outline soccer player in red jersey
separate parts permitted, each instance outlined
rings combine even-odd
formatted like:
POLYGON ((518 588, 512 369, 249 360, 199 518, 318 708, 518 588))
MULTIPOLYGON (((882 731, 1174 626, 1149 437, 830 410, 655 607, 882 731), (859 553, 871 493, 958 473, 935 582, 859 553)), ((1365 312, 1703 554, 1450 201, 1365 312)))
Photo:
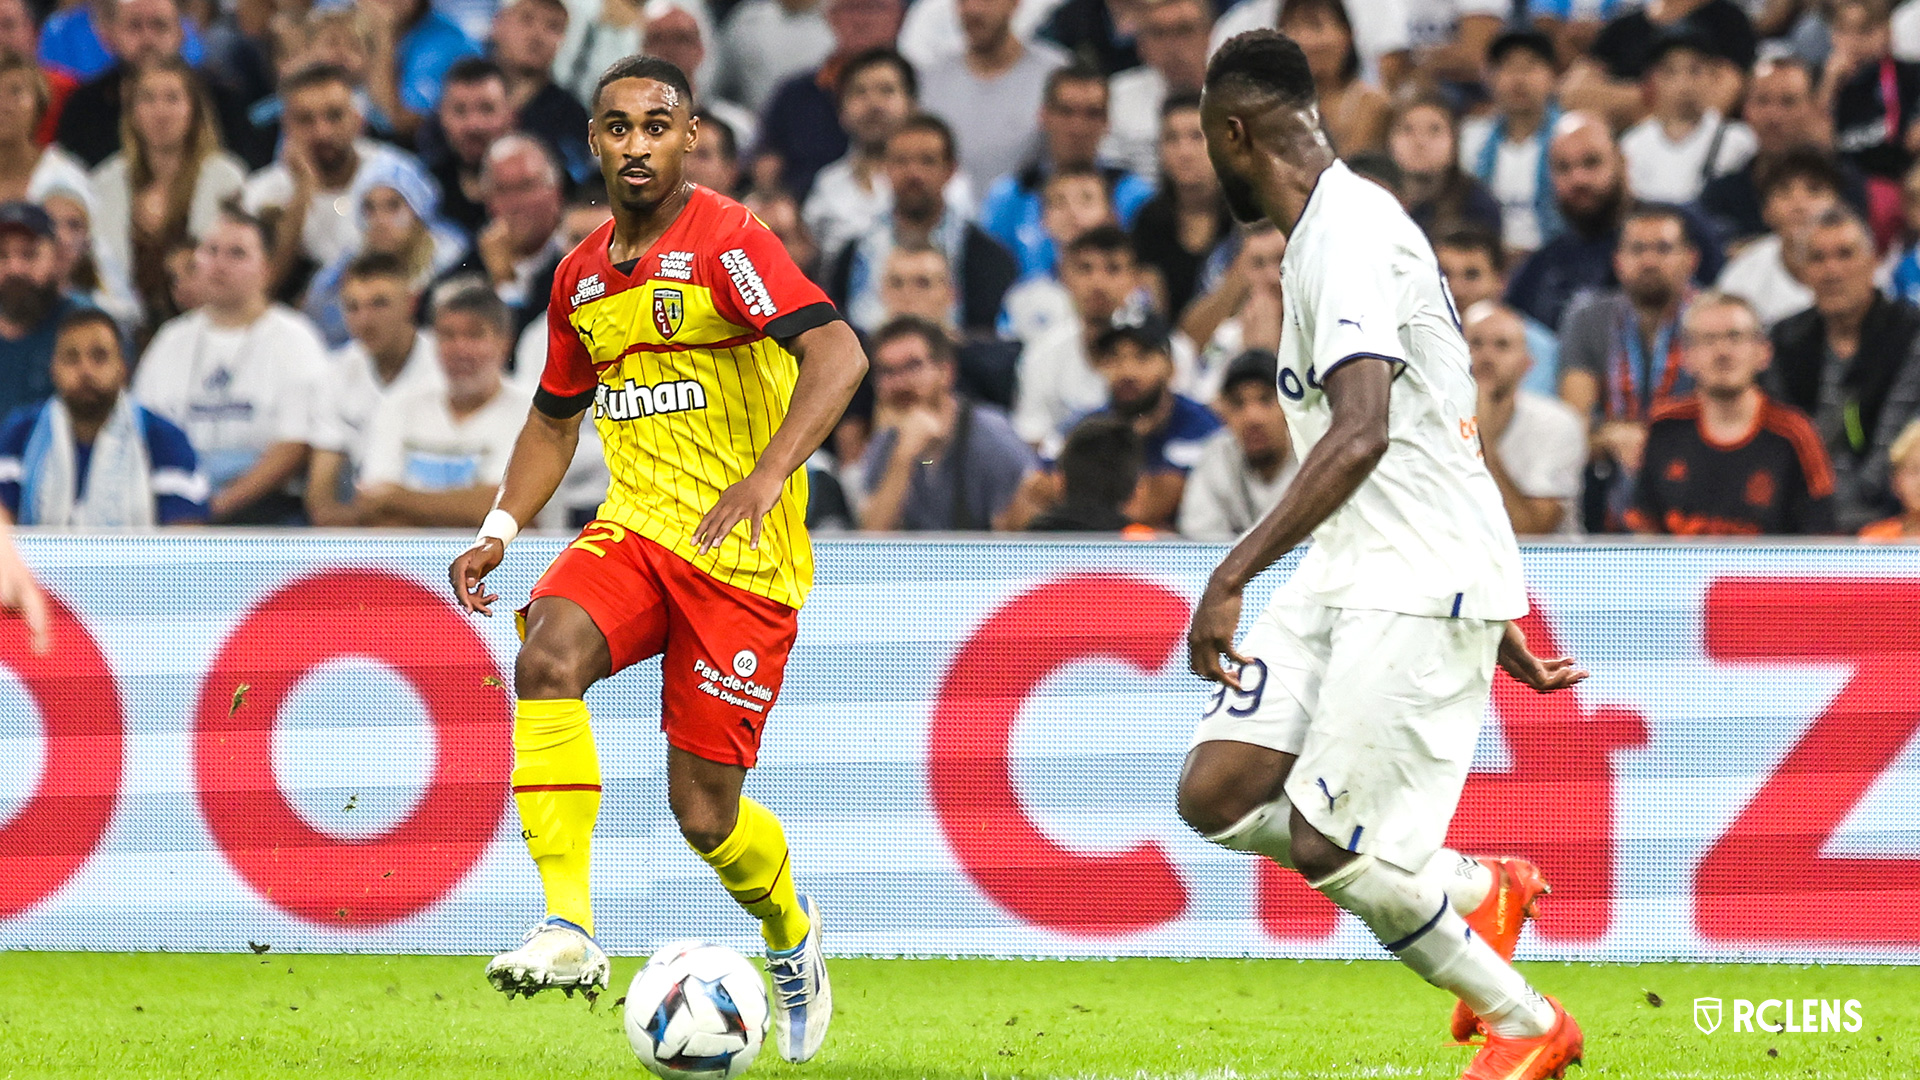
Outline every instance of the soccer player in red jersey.
POLYGON ((587 856, 600 798, 600 775, 583 694, 590 685, 646 658, 663 655, 662 727, 668 740, 668 799, 683 834, 738 903, 761 922, 774 989, 776 1042, 783 1057, 799 1063, 817 1053, 832 1012, 817 909, 794 888, 786 839, 776 817, 740 793, 777 694, 812 572, 804 463, 837 422, 867 368, 857 336, 764 224, 733 200, 684 179, 685 158, 700 138, 686 76, 670 62, 643 56, 619 60, 599 79, 589 131, 615 215, 562 260, 548 305, 549 354, 533 408, 514 450, 495 507, 476 542, 449 569, 464 607, 487 614, 496 598, 482 584, 515 534, 552 497, 573 455, 582 417, 591 408, 612 477, 598 516, 543 575, 522 615, 524 643, 516 665, 513 787, 527 843, 541 874, 549 914, 518 947, 488 964, 489 981, 507 993, 604 988, 609 966, 593 935, 587 856))

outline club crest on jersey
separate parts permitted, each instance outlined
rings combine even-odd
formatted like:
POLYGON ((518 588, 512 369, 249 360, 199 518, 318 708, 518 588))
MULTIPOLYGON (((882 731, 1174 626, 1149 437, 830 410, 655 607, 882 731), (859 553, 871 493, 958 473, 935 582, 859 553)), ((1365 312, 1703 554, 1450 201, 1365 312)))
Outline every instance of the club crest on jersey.
POLYGON ((570 299, 572 308, 576 309, 586 302, 597 298, 605 294, 606 286, 597 274, 592 274, 580 279, 570 299))
POLYGON ((656 287, 653 292, 653 316, 656 327, 662 338, 671 339, 682 324, 684 309, 684 298, 681 290, 656 287))
POLYGON ((602 383, 596 388, 594 416, 615 421, 628 421, 661 414, 703 409, 707 407, 707 397, 700 383, 691 379, 646 385, 628 379, 619 387, 602 383))

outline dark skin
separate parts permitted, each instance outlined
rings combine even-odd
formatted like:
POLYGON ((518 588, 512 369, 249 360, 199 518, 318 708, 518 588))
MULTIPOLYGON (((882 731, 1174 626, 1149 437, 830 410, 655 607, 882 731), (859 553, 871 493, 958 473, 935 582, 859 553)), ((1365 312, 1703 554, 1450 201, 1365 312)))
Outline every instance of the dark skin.
MULTIPOLYGON (((1196 608, 1189 636, 1191 670, 1201 678, 1240 690, 1238 669, 1247 662, 1234 644, 1246 584, 1303 541, 1360 487, 1388 450, 1388 401, 1395 371, 1386 360, 1361 358, 1342 363, 1321 377, 1332 416, 1330 428, 1303 460, 1298 477, 1271 512, 1239 541, 1212 574, 1196 608)), ((1320 176, 1336 160, 1322 133, 1318 108, 1293 106, 1244 84, 1231 83, 1205 91, 1201 118, 1209 153, 1230 208, 1240 221, 1268 220, 1290 237, 1320 176)), ((1224 832, 1257 808, 1279 798, 1296 756, 1236 741, 1208 741, 1194 748, 1186 760, 1177 794, 1180 816, 1204 836, 1224 832)), ((1509 623, 1499 649, 1499 666, 1541 694, 1572 685, 1586 676, 1567 659, 1534 658, 1518 628, 1509 623)), ((1298 871, 1310 881, 1321 881, 1358 856, 1332 843, 1294 809, 1290 818, 1291 854, 1298 871)))
MULTIPOLYGON (((616 223, 607 255, 615 264, 643 256, 687 207, 692 190, 684 175, 685 160, 700 138, 686 95, 656 80, 629 78, 610 83, 598 97, 588 139, 600 164, 616 223)), ((868 361, 848 324, 837 320, 781 342, 799 360, 799 375, 787 414, 748 476, 723 491, 690 538, 699 552, 711 551, 737 529, 746 528, 749 546, 757 548, 766 515, 776 506, 786 481, 824 441, 865 374, 868 361)), ((515 667, 516 694, 523 700, 575 699, 612 671, 607 639, 583 609, 568 599, 548 596, 534 600, 528 610, 527 633, 515 667)), ((700 852, 716 850, 734 830, 745 767, 711 761, 672 747, 668 754, 668 800, 685 838, 700 852)), ((556 491, 572 459, 584 413, 570 418, 552 418, 535 408, 518 438, 495 505, 521 522, 531 521, 556 491)), ((498 596, 486 590, 483 578, 502 562, 506 545, 487 537, 460 555, 450 567, 450 581, 464 609, 488 616, 498 596)))

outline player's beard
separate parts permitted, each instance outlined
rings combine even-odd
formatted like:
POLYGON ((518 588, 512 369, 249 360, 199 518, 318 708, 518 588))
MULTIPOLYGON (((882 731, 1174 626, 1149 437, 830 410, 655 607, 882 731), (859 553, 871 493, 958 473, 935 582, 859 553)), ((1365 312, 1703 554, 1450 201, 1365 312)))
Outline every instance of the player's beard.
POLYGON ((1229 171, 1216 170, 1223 195, 1234 219, 1242 223, 1254 223, 1266 217, 1258 203, 1253 186, 1249 181, 1229 171))
POLYGON ((49 316, 58 302, 59 292, 57 285, 37 285, 25 276, 11 275, 0 279, 0 315, 17 326, 30 328, 37 326, 49 316))

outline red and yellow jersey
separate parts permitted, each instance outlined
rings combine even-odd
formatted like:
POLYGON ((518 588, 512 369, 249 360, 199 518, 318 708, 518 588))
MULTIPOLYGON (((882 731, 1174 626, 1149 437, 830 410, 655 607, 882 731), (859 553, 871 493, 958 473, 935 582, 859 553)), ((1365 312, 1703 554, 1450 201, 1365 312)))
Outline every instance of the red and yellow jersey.
POLYGON ((796 358, 778 343, 840 317, 824 295, 792 262, 779 239, 738 202, 697 186, 678 218, 641 258, 624 270, 608 261, 612 221, 595 231, 559 264, 548 308, 549 352, 535 405, 550 416, 570 417, 591 406, 612 477, 598 516, 650 539, 720 581, 798 609, 812 582, 812 555, 804 521, 809 493, 803 469, 789 478, 764 527, 757 550, 749 550, 746 527, 738 527, 714 550, 697 555, 690 538, 721 492, 751 471, 786 414, 797 377, 796 358))

